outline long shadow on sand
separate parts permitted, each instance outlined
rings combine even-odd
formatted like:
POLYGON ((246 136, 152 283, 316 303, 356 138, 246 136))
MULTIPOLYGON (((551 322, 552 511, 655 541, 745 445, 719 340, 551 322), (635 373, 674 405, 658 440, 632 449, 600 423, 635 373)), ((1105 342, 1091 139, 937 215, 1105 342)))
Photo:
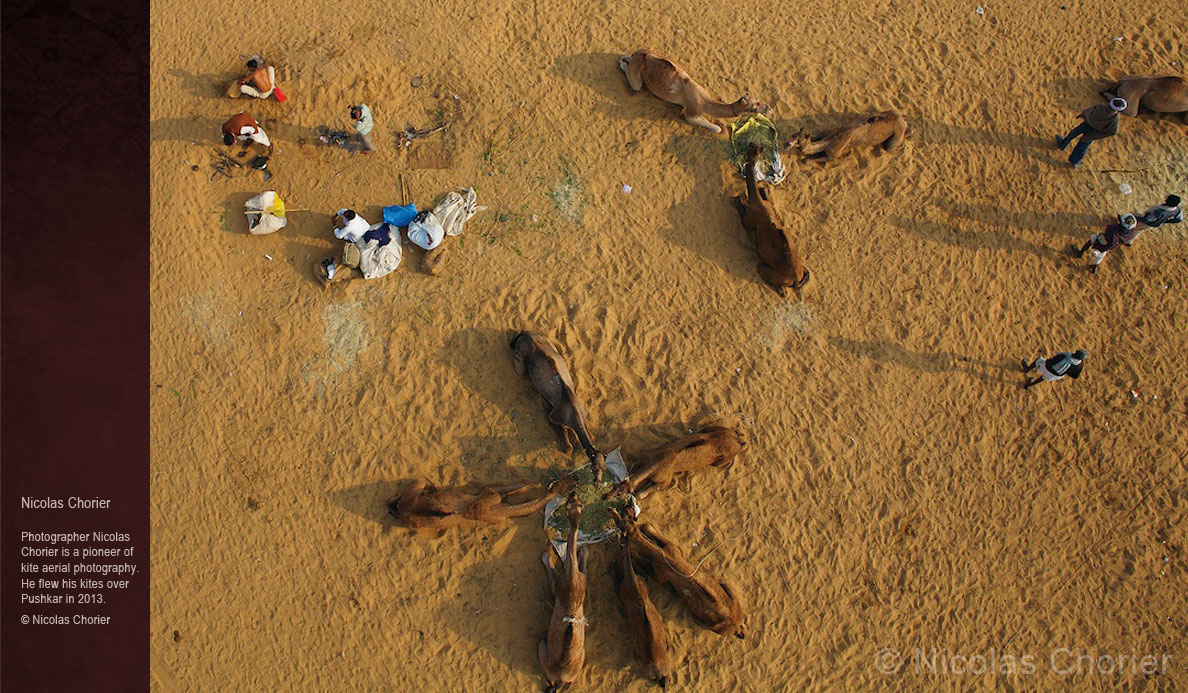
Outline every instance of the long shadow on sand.
POLYGON ((717 264, 729 274, 740 280, 765 287, 757 272, 757 252, 742 225, 732 199, 733 195, 743 193, 741 183, 736 193, 723 189, 720 171, 725 152, 720 141, 692 135, 674 135, 664 149, 675 157, 679 165, 688 171, 694 182, 694 189, 682 202, 670 208, 667 213, 669 226, 659 232, 660 236, 670 243, 684 248, 717 264))
POLYGON ((1066 235, 1080 238, 1111 222, 1111 218, 1103 215, 1063 212, 1017 212, 986 204, 966 203, 933 198, 931 202, 954 216, 963 217, 974 222, 1029 231, 1041 231, 1066 235))
POLYGON ((948 226, 930 221, 894 216, 888 218, 889 223, 927 241, 968 249, 985 249, 1001 251, 1027 252, 1049 261, 1060 259, 1060 252, 1056 249, 1017 239, 1006 233, 994 232, 971 231, 954 226, 948 226))
POLYGON ((931 353, 911 351, 898 344, 860 341, 837 337, 833 337, 828 340, 833 347, 862 358, 887 363, 892 363, 909 369, 932 373, 966 373, 991 384, 1004 384, 1007 373, 1018 372, 1018 363, 1007 360, 995 362, 977 359, 947 352, 931 353))
POLYGON ((192 96, 200 98, 231 101, 226 94, 227 86, 234 80, 241 78, 242 74, 231 72, 209 73, 189 73, 177 68, 168 70, 166 74, 177 80, 177 88, 183 90, 192 96))

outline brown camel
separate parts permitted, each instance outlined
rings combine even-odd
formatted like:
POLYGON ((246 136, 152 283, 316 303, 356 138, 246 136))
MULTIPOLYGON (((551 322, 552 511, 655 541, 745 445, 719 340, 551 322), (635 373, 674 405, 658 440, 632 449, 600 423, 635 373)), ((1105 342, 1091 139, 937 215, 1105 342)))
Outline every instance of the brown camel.
POLYGON ((697 623, 721 635, 733 635, 738 638, 744 638, 743 615, 741 604, 731 588, 721 581, 701 571, 687 560, 683 551, 649 524, 637 524, 634 520, 634 511, 629 508, 625 517, 611 511, 617 520, 623 519, 633 561, 647 566, 657 582, 669 585, 685 603, 697 623))
POLYGON ((759 149, 753 145, 748 151, 744 172, 747 188, 747 197, 745 201, 740 196, 733 198, 744 225, 757 247, 760 260, 758 271, 762 278, 782 296, 786 295, 785 287, 800 288, 810 279, 810 273, 803 265, 796 244, 789 238, 779 217, 767 199, 766 191, 759 191, 755 178, 755 164, 759 149))
POLYGON ((827 132, 817 137, 810 137, 803 128, 795 139, 788 142, 788 146, 798 148, 805 159, 812 159, 822 162, 834 160, 854 148, 881 146, 887 151, 892 151, 900 146, 909 130, 909 125, 903 117, 893 112, 886 112, 864 119, 863 121, 827 132))
POLYGON ((1172 76, 1150 77, 1128 77, 1107 88, 1102 94, 1108 98, 1120 97, 1127 101, 1127 108, 1122 112, 1129 116, 1138 116, 1140 106, 1154 112, 1169 113, 1184 113, 1184 121, 1188 124, 1188 83, 1184 78, 1172 76))
POLYGON ((546 639, 538 644, 538 656, 545 675, 546 692, 553 693, 565 685, 576 681, 584 664, 584 639, 587 623, 584 613, 584 601, 586 590, 586 570, 587 548, 578 546, 577 539, 582 507, 575 494, 571 493, 566 506, 569 527, 563 573, 558 574, 553 565, 553 554, 550 548, 542 556, 551 590, 555 599, 546 639))
POLYGON ((682 477, 693 472, 711 466, 727 469, 746 444, 736 428, 720 425, 708 425, 699 431, 662 446, 646 450, 635 457, 635 465, 630 475, 631 488, 635 495, 642 500, 655 491, 671 487, 682 477))
MULTIPOLYGON (((643 578, 636 574, 632 563, 626 531, 620 535, 621 553, 619 560, 612 564, 612 573, 619 596, 626 610, 629 637, 634 655, 644 670, 648 678, 656 682, 664 690, 671 672, 667 646, 667 631, 662 618, 651 600, 643 578)), ((625 530, 624 526, 620 523, 620 529, 625 530)))
POLYGON ((566 362, 546 336, 527 331, 517 333, 510 343, 516 373, 527 377, 540 393, 549 406, 548 420, 558 434, 561 450, 567 453, 573 452, 575 441, 583 448, 592 462, 599 453, 590 438, 585 421, 587 416, 586 409, 576 397, 572 377, 566 362))
POLYGON ((641 49, 630 56, 621 56, 619 66, 625 73, 630 88, 638 93, 644 86, 657 98, 683 107, 682 114, 686 122, 708 129, 716 134, 721 132, 720 126, 708 120, 707 116, 730 118, 746 113, 754 112, 765 113, 769 110, 767 106, 747 96, 741 97, 732 104, 716 100, 681 68, 669 60, 641 49))
POLYGON ((500 523, 512 518, 527 516, 543 508, 548 501, 566 491, 572 483, 572 479, 563 479, 551 484, 546 493, 535 500, 513 503, 512 497, 542 488, 537 484, 527 484, 500 486, 485 486, 476 494, 450 489, 440 489, 422 480, 413 481, 400 495, 389 502, 389 511, 400 525, 415 529, 439 529, 500 523))

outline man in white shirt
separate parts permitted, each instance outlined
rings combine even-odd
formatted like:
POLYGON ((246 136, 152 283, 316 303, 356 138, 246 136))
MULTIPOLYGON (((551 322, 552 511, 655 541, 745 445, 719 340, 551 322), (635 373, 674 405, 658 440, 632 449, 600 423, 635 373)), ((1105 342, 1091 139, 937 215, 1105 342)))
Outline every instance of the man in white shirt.
POLYGON ((246 147, 249 140, 266 147, 269 155, 273 152, 270 140, 257 121, 245 112, 241 111, 232 117, 222 125, 223 140, 225 145, 230 146, 238 141, 246 147))
POLYGON ((344 208, 337 211, 334 222, 334 234, 336 238, 352 243, 357 243, 369 229, 371 225, 353 210, 344 208))
POLYGON ((371 112, 369 108, 366 104, 359 104, 350 106, 350 116, 353 121, 356 132, 356 139, 365 147, 363 154, 369 154, 375 151, 375 147, 371 143, 369 136, 373 128, 373 120, 371 112))

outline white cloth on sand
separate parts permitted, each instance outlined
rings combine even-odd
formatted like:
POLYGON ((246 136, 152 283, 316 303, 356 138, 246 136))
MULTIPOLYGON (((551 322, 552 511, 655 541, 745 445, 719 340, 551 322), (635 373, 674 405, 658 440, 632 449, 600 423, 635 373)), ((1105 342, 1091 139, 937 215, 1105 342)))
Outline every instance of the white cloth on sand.
MULTIPOLYGON (((381 246, 379 241, 374 239, 355 243, 360 252, 359 268, 365 279, 375 279, 383 277, 395 270, 401 262, 402 256, 402 247, 397 232, 393 229, 393 238, 385 245, 381 246)), ((375 230, 384 224, 373 225, 369 230, 375 230)))
POLYGON ((426 250, 433 250, 444 240, 445 236, 456 236, 462 233, 464 224, 478 212, 487 208, 477 205, 477 195, 473 188, 467 188, 460 191, 450 191, 432 211, 418 216, 408 227, 409 241, 426 250))
POLYGON ((278 197, 276 191, 266 191, 248 200, 245 204, 245 211, 259 213, 246 215, 249 225, 249 233, 256 235, 261 235, 275 232, 287 225, 287 218, 268 213, 273 210, 278 197))

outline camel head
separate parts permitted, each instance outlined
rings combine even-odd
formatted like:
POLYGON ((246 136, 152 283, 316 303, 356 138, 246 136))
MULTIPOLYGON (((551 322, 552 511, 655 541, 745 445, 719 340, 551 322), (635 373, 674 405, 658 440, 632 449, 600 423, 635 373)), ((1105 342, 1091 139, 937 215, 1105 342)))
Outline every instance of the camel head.
POLYGON ((581 501, 578 499, 576 491, 569 493, 566 507, 567 515, 571 527, 576 527, 579 523, 583 508, 581 501))
POLYGON ((733 104, 737 114, 746 113, 759 113, 764 114, 768 113, 770 109, 768 105, 761 102, 747 95, 745 95, 733 104))
POLYGON ((787 141, 787 146, 791 148, 799 148, 811 142, 811 137, 803 126, 794 138, 787 141))

